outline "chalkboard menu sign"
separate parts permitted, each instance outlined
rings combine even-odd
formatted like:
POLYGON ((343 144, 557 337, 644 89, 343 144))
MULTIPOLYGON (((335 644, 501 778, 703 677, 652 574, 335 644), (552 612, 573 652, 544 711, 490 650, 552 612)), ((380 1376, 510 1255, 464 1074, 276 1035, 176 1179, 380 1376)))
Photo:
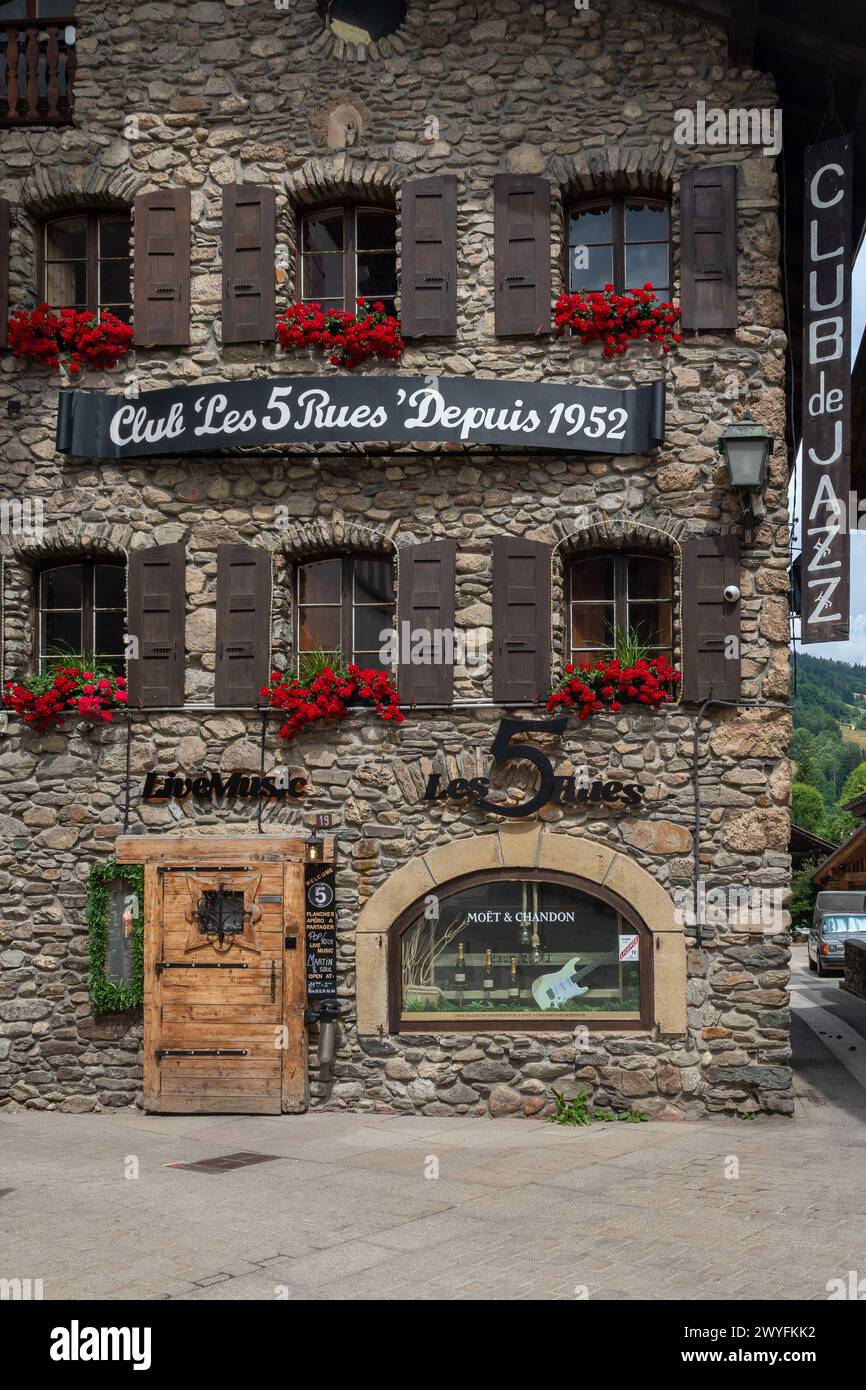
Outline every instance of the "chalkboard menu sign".
POLYGON ((305 869, 306 960, 307 998, 335 997, 337 992, 336 957, 335 867, 333 863, 306 863, 305 869))

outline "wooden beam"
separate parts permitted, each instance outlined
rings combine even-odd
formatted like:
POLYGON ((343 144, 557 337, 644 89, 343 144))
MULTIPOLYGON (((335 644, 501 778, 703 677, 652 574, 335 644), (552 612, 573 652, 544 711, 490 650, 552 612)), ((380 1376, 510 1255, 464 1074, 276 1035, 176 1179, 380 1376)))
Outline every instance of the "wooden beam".
POLYGON ((815 30, 760 14, 757 21, 759 36, 769 45, 803 58, 815 64, 832 62, 837 69, 854 73, 860 76, 866 76, 866 47, 815 30))
MULTIPOLYGON (((155 863, 167 865, 198 864, 250 864, 262 861, 305 861, 306 841, 300 837, 273 836, 256 834, 221 836, 191 834, 184 835, 163 834, 158 836, 120 835, 115 844, 115 857, 118 863, 155 863)), ((323 836, 323 862, 334 859, 334 836, 323 836)))
POLYGON ((816 66, 832 61, 839 70, 866 77, 866 47, 832 35, 760 13, 759 0, 656 0, 650 0, 655 4, 679 13, 701 19, 707 22, 727 25, 730 35, 735 33, 739 44, 748 33, 748 16, 746 12, 754 4, 754 26, 757 31, 757 38, 770 47, 802 58, 816 66))
POLYGON ((734 67, 753 67, 759 0, 734 0, 728 30, 728 57, 730 65, 734 67))

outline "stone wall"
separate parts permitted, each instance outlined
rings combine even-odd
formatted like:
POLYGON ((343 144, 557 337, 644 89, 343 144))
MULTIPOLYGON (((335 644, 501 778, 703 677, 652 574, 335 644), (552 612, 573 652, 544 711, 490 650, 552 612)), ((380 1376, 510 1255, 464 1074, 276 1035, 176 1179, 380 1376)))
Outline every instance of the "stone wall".
MULTIPOLYGON (((30 662, 32 565, 43 555, 89 549, 111 554, 180 538, 187 544, 187 700, 201 706, 175 715, 133 715, 131 829, 238 828, 238 813, 140 806, 137 792, 146 769, 258 764, 259 718, 213 710, 216 544, 242 538, 274 550, 273 664, 286 667, 292 650, 291 567, 294 557, 351 541, 384 551, 439 535, 457 537, 457 627, 490 641, 492 537, 507 530, 556 543, 553 616, 558 640, 563 558, 589 538, 646 535, 674 553, 683 536, 741 527, 715 443, 723 426, 746 408, 776 435, 764 520, 742 552, 743 700, 788 700, 785 367, 775 170, 758 149, 694 150, 672 144, 675 107, 775 105, 768 77, 726 67, 723 31, 631 0, 577 12, 569 0, 543 5, 417 0, 398 36, 363 54, 322 37, 313 0, 298 0, 287 10, 229 2, 84 7, 79 28, 78 118, 74 130, 0 131, 6 171, 0 190, 17 208, 12 265, 12 306, 34 302, 33 242, 39 216, 56 207, 122 203, 160 184, 188 184, 193 196, 193 323, 190 349, 136 351, 126 369, 87 382, 117 389, 129 374, 141 388, 334 369, 266 347, 220 346, 220 185, 243 178, 276 188, 278 307, 293 298, 296 213, 306 203, 352 191, 398 204, 407 177, 439 172, 457 173, 460 262, 458 333, 452 340, 409 344, 404 370, 624 385, 666 376, 668 420, 666 442, 652 457, 496 456, 369 448, 360 457, 273 450, 239 456, 113 464, 64 460, 54 449, 57 380, 6 355, 0 361, 0 433, 7 496, 44 501, 45 537, 5 536, 3 660, 7 677, 30 662), (671 193, 676 258, 679 175, 708 157, 739 164, 739 330, 690 336, 665 360, 642 348, 612 362, 568 340, 493 337, 492 177, 504 169, 546 173, 558 207, 581 190, 642 187, 671 193), (361 139, 341 150, 339 111, 348 103, 360 117, 361 139)), ((354 926, 359 906, 408 856, 492 827, 472 808, 427 806, 417 799, 427 767, 479 771, 502 711, 492 707, 489 665, 458 670, 455 694, 471 706, 411 716, 400 729, 385 729, 364 713, 281 750, 272 725, 266 753, 309 774, 314 792, 299 810, 284 809, 264 826, 310 825, 316 810, 338 814, 340 992, 346 1012, 333 1078, 312 1077, 312 1104, 362 1108, 536 1113, 550 1102, 550 1085, 667 1116, 735 1108, 789 1111, 786 937, 730 927, 688 954, 688 1034, 678 1037, 593 1034, 593 1055, 574 1058, 571 1034, 359 1038, 354 1027, 354 926)), ((130 1103, 141 1085, 138 1021, 93 1018, 87 997, 84 897, 88 867, 108 855, 125 818, 125 728, 33 737, 13 724, 0 745, 0 1097, 30 1106, 81 1109, 130 1103)), ((626 710, 568 729, 556 757, 645 783, 649 807, 639 818, 551 809, 558 830, 627 850, 669 891, 692 882, 692 706, 649 716, 626 710)), ((712 711, 701 735, 702 869, 708 885, 787 886, 788 716, 777 710, 712 711)), ((561 287, 562 217, 554 217, 554 293, 561 287)))
POLYGON ((866 998, 866 943, 858 940, 845 940, 844 978, 842 984, 845 990, 861 998, 866 998))

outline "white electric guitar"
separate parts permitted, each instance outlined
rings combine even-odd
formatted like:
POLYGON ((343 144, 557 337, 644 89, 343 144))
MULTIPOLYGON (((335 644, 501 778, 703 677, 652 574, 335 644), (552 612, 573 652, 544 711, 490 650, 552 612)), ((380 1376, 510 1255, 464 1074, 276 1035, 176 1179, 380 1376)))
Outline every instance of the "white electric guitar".
POLYGON ((559 971, 546 974, 539 977, 532 983, 531 992, 539 1008, 543 1010, 554 1008, 565 1003, 569 998, 583 996, 589 988, 578 983, 581 979, 601 966, 616 961, 618 957, 616 952, 602 957, 578 970, 574 970, 581 958, 577 956, 570 959, 559 971))

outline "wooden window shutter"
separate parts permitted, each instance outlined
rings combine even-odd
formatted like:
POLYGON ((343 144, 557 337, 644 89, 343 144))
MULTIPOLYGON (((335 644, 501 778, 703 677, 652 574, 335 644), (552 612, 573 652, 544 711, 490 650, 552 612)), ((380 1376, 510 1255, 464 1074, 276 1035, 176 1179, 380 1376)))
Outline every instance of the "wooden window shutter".
POLYGON ((551 548, 547 544, 509 535, 494 537, 493 558, 493 699, 499 702, 516 701, 530 704, 547 697, 550 682, 551 572, 551 548))
POLYGON ((681 183, 681 321, 684 330, 736 329, 738 320, 737 305, 737 169, 735 165, 711 165, 684 172, 681 183))
POLYGON ((446 175, 413 180, 404 185, 402 196, 401 231, 401 324, 404 335, 411 337, 455 335, 457 307, 456 176, 446 175))
POLYGON ((129 660, 130 703, 143 707, 183 705, 184 698, 186 592, 185 577, 185 549, 182 542, 134 550, 130 555, 128 583, 128 634, 138 642, 138 658, 129 660))
POLYGON ((682 614, 683 698, 696 702, 711 697, 723 700, 738 700, 740 696, 740 620, 739 601, 729 602, 723 596, 727 585, 740 586, 740 539, 733 535, 710 535, 684 541, 682 548, 682 614))
POLYGON ((190 340, 190 253, 191 197, 189 188, 167 188, 138 196, 135 201, 134 238, 134 327, 136 344, 143 347, 188 345, 190 340))
POLYGON ((272 188, 256 184, 228 184, 222 189, 222 264, 223 282, 222 305, 222 340, 224 344, 255 341, 271 341, 275 335, 275 194, 272 188))
POLYGON ((260 703, 260 689, 266 683, 269 671, 270 647, 271 552, 261 547, 229 543, 217 547, 217 603, 215 704, 220 705, 256 705, 260 703))
POLYGON ((453 640, 455 612, 456 541, 444 539, 401 548, 399 552, 398 588, 398 635, 400 639, 400 655, 404 658, 410 654, 412 633, 422 631, 432 635, 437 629, 444 634, 438 643, 432 641, 427 653, 432 660, 422 663, 400 660, 397 684, 401 704, 450 704, 453 696, 453 640))
POLYGON ((535 335, 550 332, 551 282, 550 186, 548 180, 536 176, 501 174, 494 179, 495 332, 497 336, 535 335))
POLYGON ((0 197, 0 349, 6 347, 8 319, 11 222, 10 207, 8 200, 0 197))

